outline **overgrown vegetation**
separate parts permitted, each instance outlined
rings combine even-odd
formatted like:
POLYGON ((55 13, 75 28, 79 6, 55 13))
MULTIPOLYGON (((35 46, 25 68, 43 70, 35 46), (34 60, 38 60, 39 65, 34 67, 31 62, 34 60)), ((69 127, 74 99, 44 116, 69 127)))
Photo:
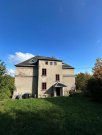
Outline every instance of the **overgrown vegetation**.
POLYGON ((98 58, 100 59, 96 59, 96 61, 95 65, 93 69, 93 73, 92 77, 90 74, 84 73, 86 74, 82 73, 78 74, 76 78, 76 88, 82 91, 84 94, 85 95, 91 96, 93 100, 94 99, 96 101, 102 101, 102 59, 98 58))
POLYGON ((15 89, 14 84, 14 78, 9 75, 6 74, 6 67, 4 63, 5 62, 0 61, 0 99, 8 99, 12 97, 13 90, 15 89))
POLYGON ((51 135, 101 135, 102 133, 102 104, 99 104, 91 101, 90 98, 83 97, 79 95, 80 96, 68 97, 49 98, 45 99, 38 99, 22 100, 6 101, 0 102, 0 135, 51 135))
POLYGON ((93 76, 87 73, 79 73, 76 77, 76 89, 80 91, 86 95, 87 93, 87 88, 88 80, 93 76))
POLYGON ((88 86, 87 87, 88 91, 93 99, 93 100, 98 101, 102 101, 102 59, 98 58, 100 59, 97 59, 95 65, 93 69, 93 76, 88 82, 88 86))
POLYGON ((91 78, 88 82, 87 88, 88 90, 89 95, 91 96, 93 100, 98 101, 102 101, 102 79, 98 79, 93 77, 94 78, 91 78))

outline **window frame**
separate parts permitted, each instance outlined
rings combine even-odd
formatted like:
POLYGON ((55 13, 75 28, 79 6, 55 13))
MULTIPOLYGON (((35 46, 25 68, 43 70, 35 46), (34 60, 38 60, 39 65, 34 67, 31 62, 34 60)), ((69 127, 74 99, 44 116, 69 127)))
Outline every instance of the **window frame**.
POLYGON ((50 63, 51 67, 53 64, 52 60, 50 63))
POLYGON ((58 62, 54 61, 54 65, 57 65, 57 63, 58 62))
POLYGON ((47 70, 48 69, 44 68, 42 70, 42 76, 47 76, 47 70))
POLYGON ((48 65, 48 61, 47 62, 46 60, 45 65, 48 65))
POLYGON ((60 74, 56 74, 56 81, 60 81, 60 74))
POLYGON ((47 88, 47 83, 46 82, 42 82, 42 90, 46 90, 47 88))

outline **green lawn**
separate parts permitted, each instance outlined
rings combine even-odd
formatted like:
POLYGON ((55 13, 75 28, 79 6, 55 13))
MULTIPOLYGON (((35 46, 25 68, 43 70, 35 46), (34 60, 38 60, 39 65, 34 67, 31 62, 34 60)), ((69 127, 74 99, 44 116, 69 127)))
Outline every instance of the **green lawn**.
POLYGON ((102 135, 102 104, 93 102, 89 99, 81 96, 76 96, 74 97, 60 97, 56 98, 40 99, 20 100, 18 100, 0 101, 0 135, 102 135))

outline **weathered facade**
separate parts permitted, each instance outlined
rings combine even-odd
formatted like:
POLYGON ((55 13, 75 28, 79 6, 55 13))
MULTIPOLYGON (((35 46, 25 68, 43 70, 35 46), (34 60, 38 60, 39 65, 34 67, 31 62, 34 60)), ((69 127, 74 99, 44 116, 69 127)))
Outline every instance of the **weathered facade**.
POLYGON ((14 97, 16 97, 18 95, 22 95, 26 93, 29 93, 38 98, 42 98, 54 96, 65 96, 69 95, 69 91, 73 89, 75 89, 75 83, 74 68, 66 64, 62 61, 52 57, 53 58, 48 57, 36 56, 35 57, 16 65, 16 71, 15 80, 16 90, 14 93, 14 97))

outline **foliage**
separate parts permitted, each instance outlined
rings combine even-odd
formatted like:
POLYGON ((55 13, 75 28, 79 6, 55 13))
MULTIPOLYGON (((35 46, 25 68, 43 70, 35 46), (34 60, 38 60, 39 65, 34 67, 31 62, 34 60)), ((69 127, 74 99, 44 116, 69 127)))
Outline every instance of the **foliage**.
POLYGON ((9 89, 6 88, 5 90, 5 88, 3 89, 4 88, 0 89, 0 100, 7 99, 9 99, 11 96, 11 91, 10 93, 9 89))
POLYGON ((93 77, 90 79, 89 80, 87 86, 87 88, 88 92, 93 99, 97 101, 102 101, 102 59, 101 58, 97 58, 99 59, 96 59, 96 61, 95 65, 93 69, 93 77))
POLYGON ((6 68, 5 63, 0 60, 0 76, 4 75, 6 72, 6 68))
POLYGON ((6 97, 4 98, 10 98, 12 95, 14 88, 15 90, 14 82, 14 78, 8 75, 4 75, 6 76, 2 76, 0 79, 0 98, 6 97))
POLYGON ((95 65, 93 69, 93 75, 95 78, 102 79, 102 59, 101 58, 97 58, 99 59, 96 59, 96 61, 95 65))
POLYGON ((88 82, 87 88, 89 92, 89 93, 94 100, 98 101, 102 101, 102 79, 94 78, 95 77, 91 78, 88 82))
POLYGON ((87 73, 79 73, 76 77, 76 89, 79 90, 80 90, 85 93, 87 92, 87 83, 88 81, 91 77, 91 75, 87 73))
POLYGON ((7 99, 11 97, 14 89, 15 89, 14 82, 14 78, 9 75, 4 74, 6 73, 6 67, 3 61, 2 63, 0 60, 0 99, 7 99))

